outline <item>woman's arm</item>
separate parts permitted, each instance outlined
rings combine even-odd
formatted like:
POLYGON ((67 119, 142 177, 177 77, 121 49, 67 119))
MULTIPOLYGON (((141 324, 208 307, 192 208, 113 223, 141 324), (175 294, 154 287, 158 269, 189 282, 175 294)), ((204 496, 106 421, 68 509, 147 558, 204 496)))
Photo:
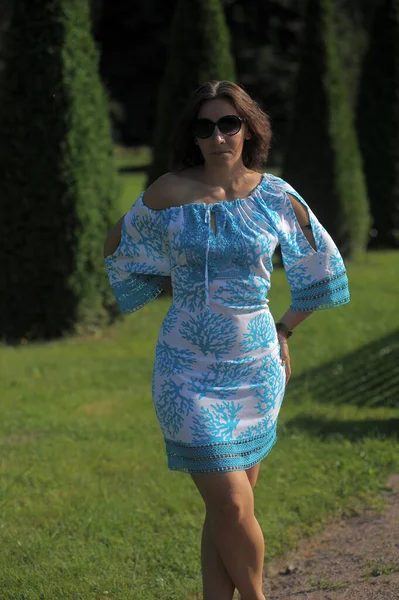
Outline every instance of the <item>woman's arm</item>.
MULTIPOLYGON (((311 227, 309 225, 309 216, 306 208, 292 194, 288 193, 289 199, 294 210, 297 219, 301 228, 304 232, 304 234, 312 247, 316 250, 316 244, 311 227)), ((308 312, 296 312, 289 310, 278 320, 287 325, 288 329, 291 330, 295 329, 299 324, 312 314, 312 311, 308 312)))
MULTIPOLYGON (((288 328, 291 332, 296 327, 303 321, 313 313, 311 312, 296 312, 289 310, 279 319, 279 322, 283 322, 288 328)), ((286 371, 286 385, 291 377, 291 369, 289 349, 288 345, 288 341, 284 334, 285 333, 278 333, 278 338, 280 346, 280 356, 282 363, 285 367, 286 371)))
POLYGON ((279 320, 279 322, 283 322, 287 326, 290 331, 294 330, 298 325, 312 314, 312 312, 295 312, 289 309, 279 320))
POLYGON ((122 223, 124 218, 124 215, 109 232, 104 245, 104 259, 109 255, 113 254, 120 244, 122 223))
MULTIPOLYGON (((118 247, 120 243, 121 239, 121 234, 122 224, 125 214, 109 232, 106 240, 104 246, 104 258, 114 253, 118 247)), ((173 290, 171 280, 171 276, 165 278, 165 282, 163 286, 162 286, 167 295, 172 296, 173 294, 173 290)))

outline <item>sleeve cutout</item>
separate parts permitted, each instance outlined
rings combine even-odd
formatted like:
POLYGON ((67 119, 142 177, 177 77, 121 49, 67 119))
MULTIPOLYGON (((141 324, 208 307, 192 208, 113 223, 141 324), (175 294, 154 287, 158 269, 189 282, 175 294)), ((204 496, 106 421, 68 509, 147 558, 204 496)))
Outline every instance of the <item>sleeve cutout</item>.
POLYGON ((304 244, 309 246, 316 254, 318 251, 317 243, 313 234, 312 219, 307 205, 299 194, 297 194, 290 190, 291 191, 285 193, 287 200, 287 204, 290 210, 292 221, 298 231, 298 235, 302 236, 304 244), (302 209, 296 210, 291 197, 293 197, 302 209), (302 219, 298 219, 297 212, 302 215, 302 219), (302 230, 305 228, 307 229, 306 233, 302 230))
POLYGON ((159 211, 150 211, 140 202, 142 194, 123 218, 120 243, 115 252, 105 258, 105 264, 112 289, 122 312, 129 313, 140 309, 158 296, 163 290, 164 285, 170 275, 170 266, 165 222, 159 211))
POLYGON ((273 177, 270 193, 271 215, 279 240, 284 268, 291 292, 291 304, 289 308, 294 312, 311 312, 340 306, 350 301, 350 296, 346 268, 341 255, 334 241, 313 212, 302 196, 289 184, 280 178, 273 177), (298 219, 294 206, 295 200, 291 201, 290 195, 300 202, 305 211, 298 219), (306 235, 311 235, 314 242, 314 248, 306 235))

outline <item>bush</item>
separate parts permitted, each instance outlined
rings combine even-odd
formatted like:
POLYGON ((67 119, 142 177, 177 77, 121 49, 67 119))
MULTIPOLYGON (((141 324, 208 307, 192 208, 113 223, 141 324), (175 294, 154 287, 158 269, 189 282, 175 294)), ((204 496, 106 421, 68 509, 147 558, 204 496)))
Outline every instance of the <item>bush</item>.
POLYGON ((374 244, 387 247, 399 247, 399 4, 398 0, 382 0, 376 9, 370 34, 370 43, 364 58, 357 103, 357 125, 360 147, 363 158, 375 234, 374 244))
POLYGON ((0 238, 2 242, 2 268, 0 272, 0 337, 10 340, 25 338, 49 338, 77 328, 98 325, 108 320, 108 311, 113 301, 103 262, 103 246, 107 231, 119 216, 115 213, 117 182, 107 110, 107 101, 97 73, 98 56, 90 31, 88 5, 81 0, 33 0, 28 3, 17 0, 14 4, 5 45, 5 63, 0 94, 0 129, 2 133, 0 140, 0 187, 2 191, 0 205, 0 238))
POLYGON ((298 76, 296 95, 288 144, 283 167, 283 177, 298 189, 335 240, 343 256, 347 258, 354 258, 363 253, 367 245, 370 225, 368 201, 361 160, 353 120, 353 115, 347 93, 338 54, 332 0, 308 0, 301 60, 298 76))

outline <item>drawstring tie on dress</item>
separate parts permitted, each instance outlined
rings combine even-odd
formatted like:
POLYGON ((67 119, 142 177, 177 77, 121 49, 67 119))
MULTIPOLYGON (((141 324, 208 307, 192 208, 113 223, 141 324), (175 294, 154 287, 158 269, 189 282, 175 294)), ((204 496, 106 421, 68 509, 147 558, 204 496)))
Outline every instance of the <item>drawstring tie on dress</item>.
POLYGON ((208 260, 210 240, 210 232, 211 228, 210 221, 210 217, 211 205, 207 204, 205 212, 205 221, 208 225, 207 243, 206 247, 205 260, 205 303, 208 310, 210 309, 209 298, 209 277, 208 268, 209 270, 208 260))

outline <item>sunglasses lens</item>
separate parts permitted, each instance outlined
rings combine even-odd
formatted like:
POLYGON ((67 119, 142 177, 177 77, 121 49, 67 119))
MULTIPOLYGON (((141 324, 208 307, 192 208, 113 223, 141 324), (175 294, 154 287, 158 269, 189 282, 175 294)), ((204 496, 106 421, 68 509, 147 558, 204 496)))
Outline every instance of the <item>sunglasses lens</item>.
POLYGON ((197 119, 194 123, 194 132, 195 136, 201 139, 205 139, 211 136, 213 132, 214 128, 214 123, 206 119, 197 119))
POLYGON ((218 127, 222 134, 233 135, 239 132, 241 128, 241 120, 236 116, 232 115, 230 116, 222 117, 218 122, 218 127))
MULTIPOLYGON (((216 124, 221 133, 225 135, 234 135, 240 131, 242 122, 240 118, 234 115, 229 115, 219 119, 216 124)), ((201 139, 205 139, 211 137, 214 131, 215 123, 207 119, 196 119, 194 123, 194 132, 195 136, 201 139)))

